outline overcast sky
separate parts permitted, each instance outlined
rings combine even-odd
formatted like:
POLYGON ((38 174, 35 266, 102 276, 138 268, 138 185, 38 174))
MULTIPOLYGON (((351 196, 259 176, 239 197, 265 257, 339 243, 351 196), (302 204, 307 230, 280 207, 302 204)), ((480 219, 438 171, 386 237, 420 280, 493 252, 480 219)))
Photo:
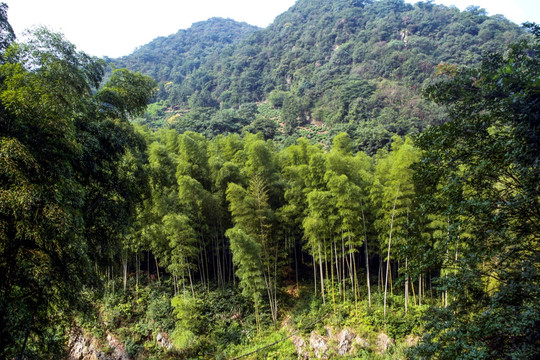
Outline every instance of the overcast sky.
MULTIPOLYGON (((294 4, 296 0, 0 0, 9 6, 8 19, 18 36, 27 28, 37 25, 45 25, 55 31, 60 31, 80 49, 92 55, 101 56, 117 57, 130 54, 136 47, 146 44, 158 36, 165 36, 175 33, 180 29, 188 28, 192 23, 214 17, 230 18, 261 27, 267 27, 276 16, 286 11, 294 4)), ((540 0, 438 0, 434 2, 457 6, 461 10, 472 4, 485 8, 489 15, 502 14, 507 18, 519 24, 526 21, 540 22, 540 0)), ((405 0, 414 4, 416 0, 405 0)))

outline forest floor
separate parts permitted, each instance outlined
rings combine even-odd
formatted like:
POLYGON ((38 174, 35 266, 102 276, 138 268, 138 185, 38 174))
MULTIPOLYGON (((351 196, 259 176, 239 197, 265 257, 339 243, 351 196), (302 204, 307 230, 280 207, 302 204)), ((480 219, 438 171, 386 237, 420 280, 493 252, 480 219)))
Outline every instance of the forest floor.
POLYGON ((422 333, 422 316, 429 306, 425 304, 421 306, 410 303, 406 315, 404 308, 404 296, 393 294, 388 296, 386 319, 383 314, 383 294, 375 289, 371 297, 371 308, 368 303, 366 288, 359 292, 364 296, 355 302, 353 294, 349 292, 344 298, 337 288, 327 291, 325 304, 320 294, 315 295, 313 284, 290 285, 281 289, 279 300, 279 321, 273 324, 269 313, 263 308, 261 316, 261 328, 258 333, 253 308, 247 299, 231 286, 223 289, 205 289, 199 284, 192 291, 189 287, 175 296, 168 281, 162 279, 161 283, 154 282, 142 287, 130 286, 124 291, 120 284, 116 284, 114 293, 111 285, 98 302, 99 317, 80 321, 85 342, 77 345, 77 351, 87 350, 86 356, 79 353, 73 358, 90 358, 92 350, 97 358, 120 359, 286 359, 299 358, 404 359, 408 348, 417 343, 422 333))

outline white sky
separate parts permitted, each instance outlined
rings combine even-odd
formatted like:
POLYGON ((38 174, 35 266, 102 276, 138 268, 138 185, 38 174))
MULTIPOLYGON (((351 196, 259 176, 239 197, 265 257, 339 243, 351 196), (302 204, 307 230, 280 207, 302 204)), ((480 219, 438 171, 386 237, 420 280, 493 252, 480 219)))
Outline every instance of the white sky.
MULTIPOLYGON (((136 47, 146 44, 158 36, 165 36, 175 33, 180 29, 186 29, 194 22, 206 20, 211 17, 223 17, 245 22, 265 28, 280 14, 286 11, 294 4, 296 0, 0 0, 9 6, 8 19, 18 36, 27 28, 37 25, 45 25, 55 31, 61 31, 79 49, 92 55, 101 56, 117 57, 130 54, 136 47)), ((457 6, 461 10, 472 4, 485 8, 489 15, 502 14, 507 18, 519 24, 526 21, 534 21, 540 24, 540 0, 435 0, 435 3, 457 6)), ((405 0, 414 4, 417 0, 405 0)))

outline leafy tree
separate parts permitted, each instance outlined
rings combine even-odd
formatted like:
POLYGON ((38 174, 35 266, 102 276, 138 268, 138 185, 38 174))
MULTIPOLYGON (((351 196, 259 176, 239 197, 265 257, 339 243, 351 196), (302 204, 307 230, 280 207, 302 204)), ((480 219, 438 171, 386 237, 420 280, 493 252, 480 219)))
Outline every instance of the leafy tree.
POLYGON ((263 266, 261 262, 261 256, 262 252, 260 243, 255 240, 238 227, 227 230, 226 235, 230 240, 231 251, 233 255, 233 260, 237 268, 236 274, 240 280, 240 286, 242 289, 242 294, 253 301, 254 306, 258 332, 260 332, 260 308, 262 300, 262 294, 265 289, 263 277, 263 266))
POLYGON ((4 61, 2 55, 5 50, 15 39, 15 35, 13 29, 9 23, 7 14, 8 6, 3 1, 0 5, 0 62, 4 61))
MULTIPOLYGON (((4 60, 0 67, 0 153, 3 160, 0 166, 0 270, 3 275, 0 280, 0 357, 56 357, 62 354, 65 336, 77 311, 89 309, 83 286, 98 286, 95 269, 96 261, 106 259, 120 248, 116 243, 128 229, 137 203, 144 192, 144 172, 140 172, 144 144, 124 118, 111 118, 112 114, 100 111, 106 106, 96 91, 104 72, 104 62, 80 52, 60 35, 39 27, 25 43, 14 43, 4 52, 4 60), (107 223, 108 213, 117 213, 117 218, 107 223)), ((125 107, 127 113, 139 110, 142 104, 135 108, 125 107)), ((126 104, 138 104, 130 100, 130 94, 125 95, 126 104)), ((150 92, 142 97, 150 99, 151 88, 145 88, 150 92)), ((151 83, 145 76, 144 82, 151 83)))
MULTIPOLYGON (((181 277, 183 282, 189 269, 196 258, 198 252, 195 244, 197 240, 197 234, 191 226, 189 218, 181 214, 168 214, 163 217, 163 224, 169 247, 170 258, 168 262, 167 267, 171 275, 175 276, 175 293, 179 293, 177 281, 177 277, 181 277)), ((185 285, 184 292, 185 294, 185 285)))
POLYGON ((386 317, 386 302, 390 275, 392 277, 391 266, 391 246, 397 242, 402 246, 408 241, 406 231, 412 218, 412 203, 414 195, 413 173, 412 166, 418 159, 419 154, 413 145, 411 138, 406 138, 404 142, 400 137, 394 136, 392 146, 392 151, 389 153, 379 152, 375 167, 375 182, 372 191, 373 200, 379 208, 375 225, 379 232, 380 243, 386 245, 386 267, 384 291, 384 313, 386 317))
MULTIPOLYGON (((487 54, 479 67, 443 73, 440 82, 428 88, 426 93, 431 98, 447 106, 452 121, 440 127, 431 129, 419 138, 417 144, 425 153, 418 167, 417 181, 422 181, 436 197, 426 196, 420 198, 428 211, 451 219, 447 237, 460 251, 453 262, 445 262, 445 267, 454 270, 441 279, 441 287, 452 289, 452 298, 447 307, 433 309, 424 340, 413 353, 418 357, 435 357, 445 359, 460 357, 533 359, 539 356, 539 285, 538 268, 539 180, 537 161, 539 154, 539 65, 538 26, 530 25, 537 37, 536 41, 520 43, 511 47, 506 55, 487 54), (460 236, 465 228, 470 237, 460 236)), ((443 262, 445 252, 432 253, 434 261, 443 262)))
POLYGON ((265 180, 260 174, 254 174, 251 179, 247 190, 236 184, 230 183, 227 190, 227 199, 230 204, 230 210, 235 226, 243 231, 249 236, 256 240, 260 248, 258 256, 261 260, 261 274, 263 278, 268 297, 273 322, 276 323, 278 314, 277 301, 277 270, 280 259, 284 255, 276 241, 275 230, 273 224, 275 215, 269 204, 268 192, 265 180))

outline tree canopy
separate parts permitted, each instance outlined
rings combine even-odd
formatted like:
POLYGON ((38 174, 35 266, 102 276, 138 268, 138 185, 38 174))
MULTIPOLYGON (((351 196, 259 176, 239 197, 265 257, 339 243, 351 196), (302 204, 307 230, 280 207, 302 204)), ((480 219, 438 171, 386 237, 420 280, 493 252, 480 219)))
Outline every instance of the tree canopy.
MULTIPOLYGON (((55 355, 63 345, 64 329, 76 312, 88 307, 84 287, 91 284, 96 285, 94 261, 106 259, 116 247, 115 239, 122 237, 144 192, 144 173, 139 172, 146 145, 126 120, 124 114, 141 110, 152 95, 154 84, 148 77, 123 71, 121 81, 115 76, 98 91, 104 72, 105 62, 80 52, 60 35, 38 27, 26 43, 2 44, 0 71, 0 242, 0 358, 55 355), (103 102, 105 92, 115 95, 115 101, 103 102), (115 219, 110 219, 109 213, 116 213, 115 219)), ((1 22, 3 31, 11 32, 5 13, 6 5, 1 4, 1 22)), ((15 40, 7 36, 3 40, 15 40)))

